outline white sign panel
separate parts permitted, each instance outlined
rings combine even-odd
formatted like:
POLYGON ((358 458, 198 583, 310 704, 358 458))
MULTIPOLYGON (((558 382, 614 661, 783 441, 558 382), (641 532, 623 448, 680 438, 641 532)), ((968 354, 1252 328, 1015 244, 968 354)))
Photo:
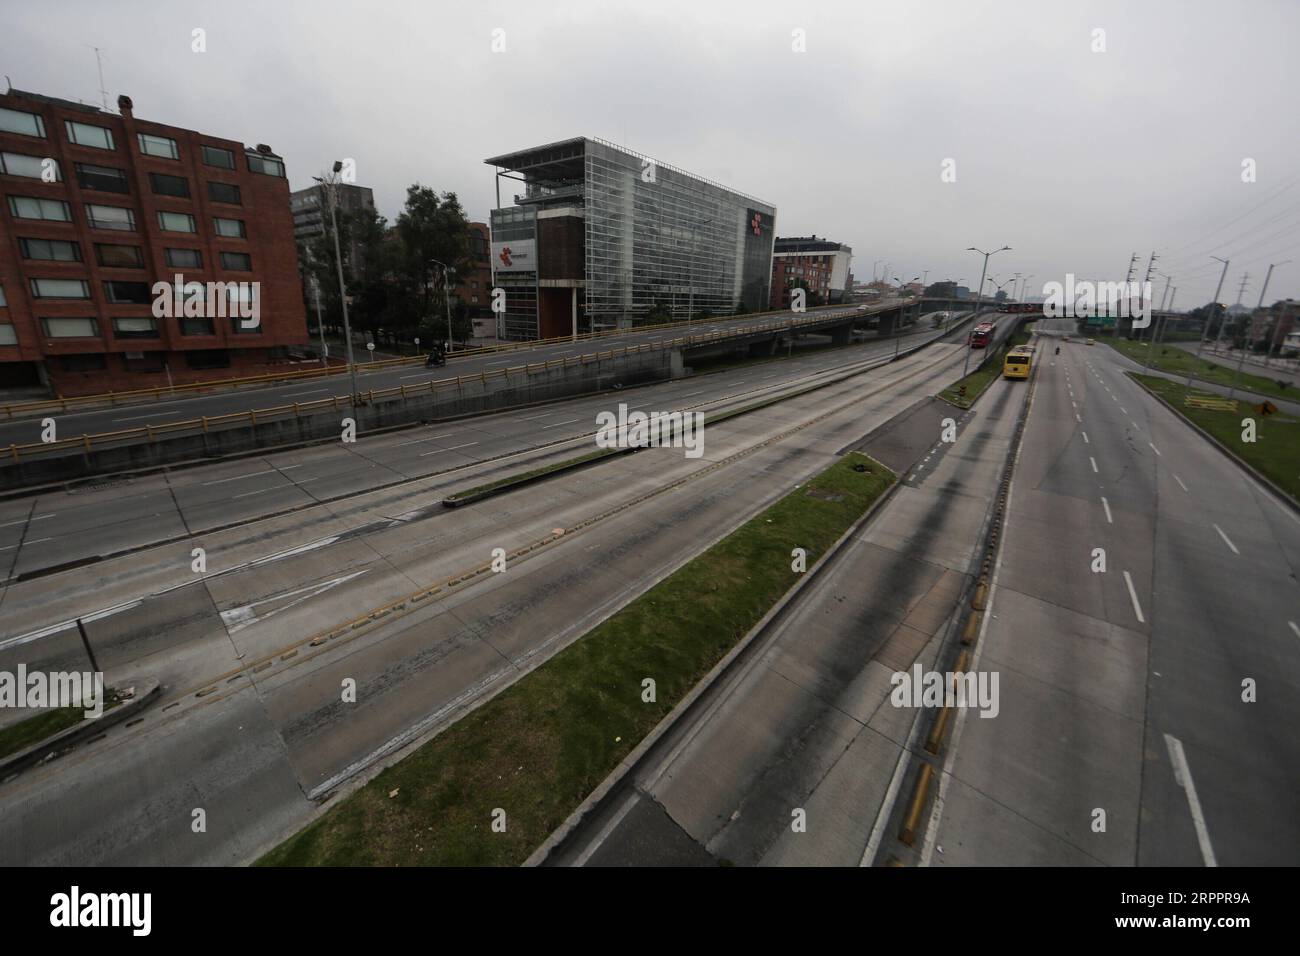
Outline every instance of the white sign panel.
POLYGON ((492 267, 494 272, 536 271, 537 267, 536 260, 535 239, 522 239, 518 240, 496 242, 492 242, 492 267))

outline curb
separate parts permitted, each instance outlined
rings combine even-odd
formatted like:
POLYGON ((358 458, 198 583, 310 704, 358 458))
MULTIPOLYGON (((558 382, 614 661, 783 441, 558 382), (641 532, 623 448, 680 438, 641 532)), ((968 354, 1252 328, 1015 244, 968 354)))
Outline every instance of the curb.
POLYGON ((897 478, 880 496, 831 546, 814 564, 677 704, 543 843, 523 862, 525 867, 541 866, 577 829, 588 816, 605 806, 612 793, 629 777, 656 744, 676 726, 712 687, 729 674, 742 656, 785 609, 861 529, 892 496, 902 483, 897 478))
POLYGON ((1249 475, 1270 491, 1286 505, 1300 514, 1300 502, 1270 479, 1235 453, 1217 438, 1184 414, 1176 407, 1136 378, 1137 373, 1125 371, 1148 395, 1154 398, 1176 415, 1181 421, 1197 432, 1213 446, 1249 475))
POLYGON ((54 735, 24 750, 0 759, 0 783, 7 782, 8 777, 57 756, 58 752, 70 746, 99 735, 105 729, 128 719, 142 710, 160 696, 161 686, 155 679, 148 678, 136 685, 134 696, 123 704, 106 712, 98 720, 85 720, 54 735))
POLYGON ((558 467, 535 475, 513 479, 509 479, 498 485, 481 491, 455 495, 442 499, 441 504, 448 508, 458 508, 506 493, 556 477, 578 471, 604 462, 612 458, 624 455, 640 450, 639 446, 612 449, 608 454, 562 464, 558 467))

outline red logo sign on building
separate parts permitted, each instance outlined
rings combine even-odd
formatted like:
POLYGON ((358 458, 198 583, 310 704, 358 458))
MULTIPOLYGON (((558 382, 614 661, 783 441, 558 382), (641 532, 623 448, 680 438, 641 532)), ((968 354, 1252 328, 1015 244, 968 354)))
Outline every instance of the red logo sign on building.
POLYGON ((504 246, 499 253, 499 257, 504 266, 511 266, 512 262, 511 255, 512 251, 509 246, 504 246))

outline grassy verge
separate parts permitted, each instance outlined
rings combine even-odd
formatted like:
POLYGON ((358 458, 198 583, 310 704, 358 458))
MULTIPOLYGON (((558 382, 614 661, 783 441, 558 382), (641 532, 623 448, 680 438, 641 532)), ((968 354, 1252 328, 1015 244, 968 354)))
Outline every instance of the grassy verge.
POLYGON ((1005 343, 977 369, 952 384, 939 393, 939 397, 961 408, 970 408, 982 393, 1002 372, 1004 356, 1013 347, 1028 343, 1030 336, 1029 331, 1025 329, 1013 335, 1009 341, 1005 343))
MULTIPOLYGON (((85 706, 46 709, 0 730, 0 759, 31 747, 52 736, 80 723, 84 718, 85 706)), ((106 711, 121 702, 115 690, 106 688, 104 706, 106 711)))
POLYGON ((792 547, 803 547, 810 567, 895 481, 892 471, 866 457, 853 452, 746 523, 555 656, 367 784, 258 862, 265 865, 520 865, 655 726, 763 616, 800 577, 790 569, 792 547), (642 680, 648 677, 656 681, 656 703, 642 702, 642 680), (497 807, 506 811, 506 833, 492 832, 492 813, 497 807))
POLYGON ((1208 432, 1239 458, 1267 477, 1292 497, 1300 501, 1300 419, 1280 413, 1265 417, 1257 413, 1249 402, 1240 402, 1236 412, 1195 408, 1183 404, 1187 394, 1209 395, 1212 399, 1220 397, 1158 377, 1128 373, 1137 381, 1155 395, 1162 398, 1178 412, 1208 432), (1256 425, 1256 442, 1242 442, 1242 420, 1246 417, 1254 418, 1256 425))
MULTIPOLYGON (((1183 376, 1191 375, 1195 379, 1226 386, 1231 384, 1233 377, 1233 369, 1204 358, 1200 359, 1183 349, 1158 343, 1152 354, 1152 368, 1168 373, 1183 376)), ((1300 401, 1300 391, 1287 383, 1246 373, 1244 369, 1237 382, 1238 388, 1268 396, 1300 401)), ((1149 348, 1148 343, 1118 338, 1098 339, 1139 364, 1145 365, 1149 348)))

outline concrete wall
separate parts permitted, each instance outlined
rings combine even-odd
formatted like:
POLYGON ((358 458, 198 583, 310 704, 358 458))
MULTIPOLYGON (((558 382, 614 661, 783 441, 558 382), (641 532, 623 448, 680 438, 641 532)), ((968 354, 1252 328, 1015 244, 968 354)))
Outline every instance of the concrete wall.
POLYGON ((680 371, 682 361, 676 350, 658 349, 565 367, 535 368, 527 374, 464 379, 460 386, 443 387, 432 393, 426 389, 409 389, 406 395, 377 396, 373 404, 362 404, 354 411, 341 401, 338 410, 328 409, 251 424, 239 423, 194 434, 159 436, 152 442, 111 447, 94 446, 90 452, 67 450, 62 454, 0 467, 0 489, 4 490, 268 449, 277 447, 341 440, 343 418, 355 417, 358 437, 384 429, 580 395, 611 388, 668 379, 675 365, 680 371))

